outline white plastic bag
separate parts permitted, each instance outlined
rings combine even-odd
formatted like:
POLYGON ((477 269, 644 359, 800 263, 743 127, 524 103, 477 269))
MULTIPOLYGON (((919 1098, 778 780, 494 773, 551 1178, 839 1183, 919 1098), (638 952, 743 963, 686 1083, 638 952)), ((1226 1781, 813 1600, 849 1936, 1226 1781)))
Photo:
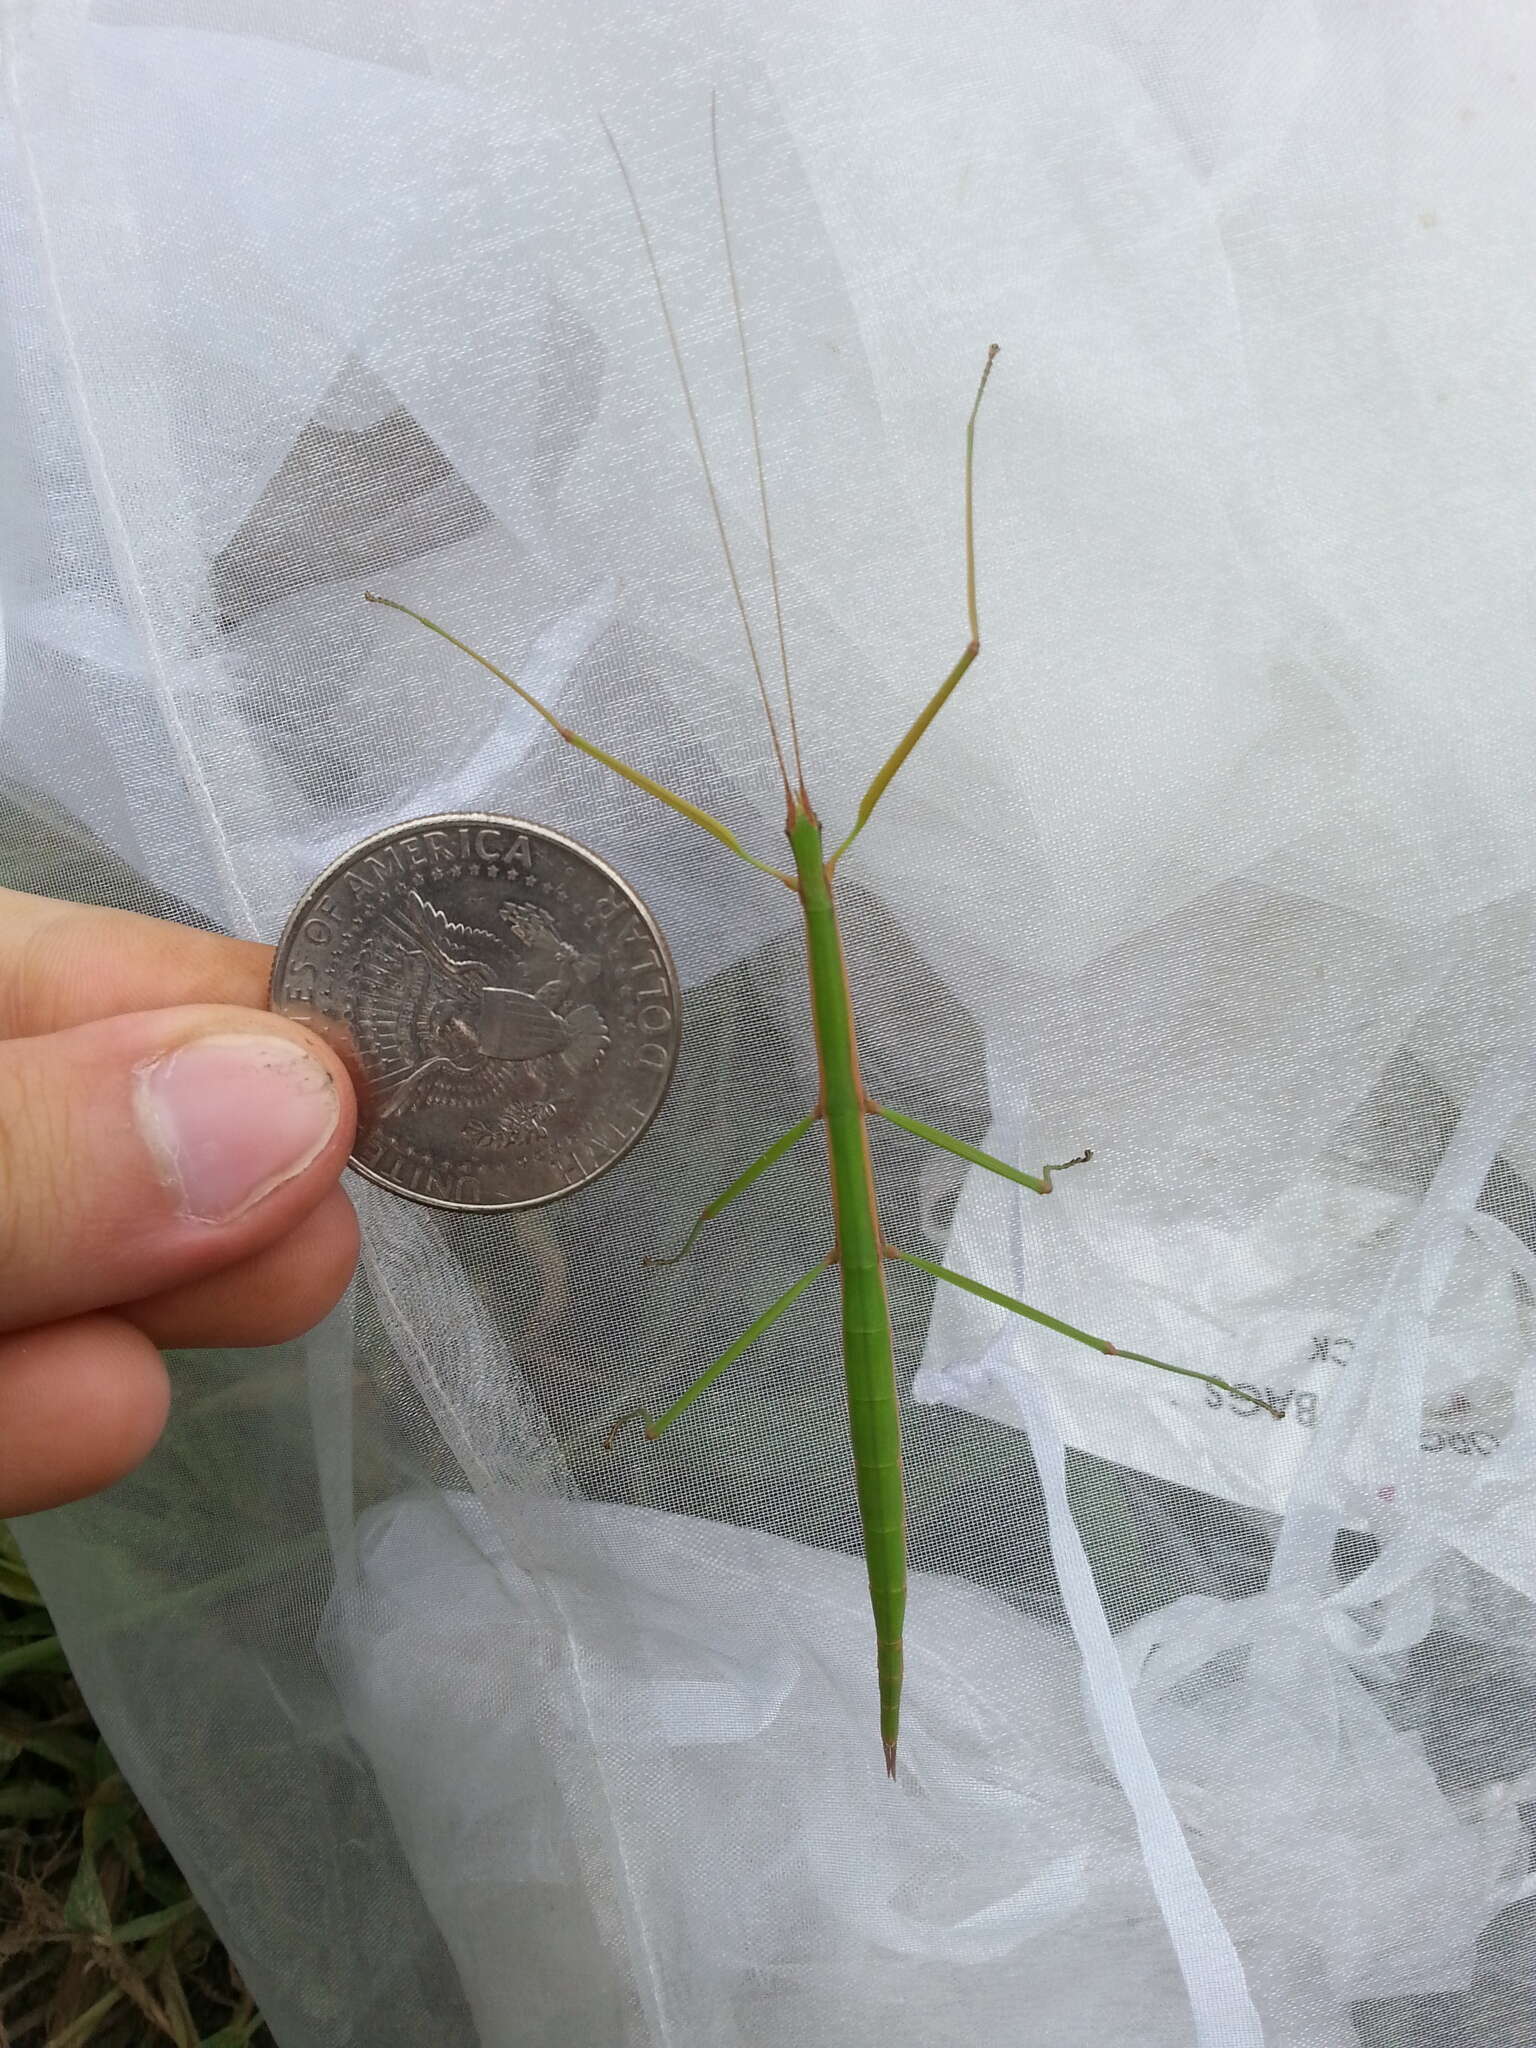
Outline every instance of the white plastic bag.
POLYGON ((800 2040, 1374 2048, 1536 2042, 1529 1856, 1518 1807, 1536 1791, 1531 900, 1536 828, 1529 565, 1536 553, 1534 32, 1496 5, 1003 5, 480 4, 480 0, 8 0, 4 28, 4 878, 265 937, 332 854, 380 824, 461 804, 543 819, 612 859, 658 913, 688 987, 683 1070, 645 1145, 574 1200, 515 1218, 446 1218, 359 1188, 368 1250, 353 1300, 302 1346, 178 1360, 172 1430, 133 1480, 20 1530, 110 1742, 226 1935, 282 2045, 778 2048, 800 2040), (844 870, 844 914, 869 1083, 880 1098, 1031 1166, 1093 1147, 1046 1204, 882 1130, 873 1141, 889 1236, 1123 1342, 1255 1386, 1285 1417, 1074 1348, 894 1271, 914 1578, 901 1781, 883 1776, 830 1280, 656 1445, 604 1441, 616 1413, 684 1385, 828 1243, 824 1168, 808 1139, 664 1273, 642 1267, 816 1094, 790 898, 560 743, 482 674, 360 595, 368 583, 440 616, 591 735, 774 849, 776 786, 643 256, 601 122, 619 139, 648 215, 758 624, 768 621, 754 479, 709 157, 712 93, 754 361, 809 781, 839 821, 964 644, 960 433, 986 345, 1003 344, 977 443, 982 658, 897 780, 844 870))

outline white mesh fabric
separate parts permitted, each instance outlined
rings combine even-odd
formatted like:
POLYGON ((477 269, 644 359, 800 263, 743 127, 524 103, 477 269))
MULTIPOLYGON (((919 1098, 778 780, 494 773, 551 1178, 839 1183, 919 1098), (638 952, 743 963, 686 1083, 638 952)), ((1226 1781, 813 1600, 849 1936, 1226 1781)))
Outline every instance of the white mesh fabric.
POLYGON ((2 880, 270 938, 310 876, 369 829, 456 805, 543 819, 618 865, 668 931, 688 994, 679 1081, 645 1144, 576 1199, 516 1218, 444 1218, 359 1186, 367 1258, 350 1303, 303 1345, 178 1359, 172 1428, 141 1474, 20 1531, 109 1740, 234 1949, 283 2047, 786 2048, 799 2042, 1418 2048, 1536 2043, 1529 1821, 1536 1780, 1531 1322, 1536 1270, 1531 914, 1536 828, 1529 566, 1536 552, 1534 29, 1498 4, 786 5, 491 5, 478 0, 9 0, 5 30, 2 880), (801 945, 788 895, 560 744, 485 676, 360 593, 371 584, 442 618, 611 750, 689 793, 771 857, 781 808, 640 246, 599 119, 619 136, 649 214, 757 617, 768 619, 750 452, 709 164, 713 89, 753 347, 809 781, 834 826, 964 644, 960 430, 987 342, 1003 343, 977 444, 983 654, 847 861, 844 919, 871 1090, 1028 1167, 1094 1147, 1045 1203, 884 1129, 873 1140, 889 1236, 1122 1342, 1262 1389, 1285 1417, 1089 1353, 894 1270, 914 1567, 900 1781, 885 1782, 829 1279, 659 1443, 603 1440, 616 1413, 680 1388, 827 1245, 825 1166, 809 1138, 666 1271, 641 1266, 815 1097, 801 945))

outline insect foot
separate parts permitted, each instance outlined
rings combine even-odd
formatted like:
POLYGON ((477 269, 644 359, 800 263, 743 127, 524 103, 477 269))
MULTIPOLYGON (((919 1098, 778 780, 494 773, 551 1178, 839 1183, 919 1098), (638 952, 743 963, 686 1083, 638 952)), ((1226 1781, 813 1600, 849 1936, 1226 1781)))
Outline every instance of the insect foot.
POLYGON ((1048 1164, 1044 1167, 1042 1192, 1048 1193, 1052 1191, 1052 1179, 1053 1175, 1063 1172, 1074 1166, 1090 1162, 1094 1155, 1091 1149, 1085 1149, 1081 1153, 1068 1161, 1055 1164, 1048 1164))
POLYGON ((603 1450, 610 1453, 618 1436, 628 1423, 637 1421, 641 1423, 645 1437, 652 1441, 659 1433, 643 1411, 635 1410, 623 1414, 612 1424, 603 1441, 603 1450))

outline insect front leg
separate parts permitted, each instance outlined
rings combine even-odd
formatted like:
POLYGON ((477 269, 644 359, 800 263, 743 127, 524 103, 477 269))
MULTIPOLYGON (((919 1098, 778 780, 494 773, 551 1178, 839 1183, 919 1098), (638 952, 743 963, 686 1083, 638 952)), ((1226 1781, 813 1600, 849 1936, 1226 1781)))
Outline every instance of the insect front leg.
POLYGON ((830 873, 864 827, 890 783, 976 659, 981 645, 977 602, 974 533, 974 446, 977 417, 998 350, 998 344, 990 345, 968 421, 965 448, 965 557, 967 604, 970 638, 957 662, 873 778, 860 803, 852 829, 831 856, 827 867, 830 873))

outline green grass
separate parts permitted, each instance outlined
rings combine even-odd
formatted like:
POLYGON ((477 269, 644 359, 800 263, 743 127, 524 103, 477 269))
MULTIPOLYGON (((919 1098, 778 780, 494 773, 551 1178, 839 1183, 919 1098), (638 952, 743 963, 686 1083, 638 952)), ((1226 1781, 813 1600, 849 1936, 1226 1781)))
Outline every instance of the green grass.
POLYGON ((270 2048, 271 2039, 223 1947, 102 1743, 72 1678, 46 1609, 5 1525, 0 1523, 0 2048, 141 2048, 164 2041, 182 2048, 270 2048))

